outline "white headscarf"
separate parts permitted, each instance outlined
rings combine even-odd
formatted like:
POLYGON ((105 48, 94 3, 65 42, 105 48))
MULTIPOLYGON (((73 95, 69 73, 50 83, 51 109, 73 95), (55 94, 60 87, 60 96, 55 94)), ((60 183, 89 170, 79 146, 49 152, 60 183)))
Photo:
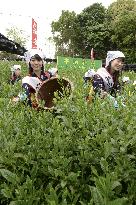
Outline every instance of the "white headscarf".
POLYGON ((21 70, 21 65, 13 65, 11 68, 11 72, 15 72, 17 69, 21 70))
POLYGON ((85 73, 84 77, 88 77, 92 78, 96 73, 94 69, 90 69, 85 73))
POLYGON ((119 58, 125 58, 125 55, 120 51, 108 51, 106 59, 106 68, 112 60, 119 58))
POLYGON ((57 73, 58 69, 56 68, 50 68, 48 71, 53 75, 55 75, 57 73))
POLYGON ((30 50, 26 52, 25 52, 24 56, 27 63, 29 63, 31 58, 36 54, 38 54, 43 60, 45 57, 45 56, 43 52, 39 49, 32 49, 30 50))

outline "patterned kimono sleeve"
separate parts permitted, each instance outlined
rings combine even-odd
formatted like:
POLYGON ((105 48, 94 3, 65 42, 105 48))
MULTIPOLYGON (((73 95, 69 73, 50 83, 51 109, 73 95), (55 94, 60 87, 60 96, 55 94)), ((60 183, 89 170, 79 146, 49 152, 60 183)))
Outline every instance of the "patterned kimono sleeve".
POLYGON ((120 82, 117 82, 116 86, 115 87, 115 88, 117 92, 121 92, 121 86, 120 82))
POLYGON ((18 96, 20 100, 21 101, 25 101, 29 98, 30 92, 30 86, 26 83, 25 82, 22 86, 23 90, 22 88, 22 92, 20 92, 18 96))
POLYGON ((84 75, 83 79, 85 84, 86 84, 93 79, 90 77, 85 77, 84 75))
POLYGON ((34 88, 32 88, 29 84, 25 83, 22 85, 24 92, 23 91, 24 96, 23 94, 25 102, 27 102, 27 105, 31 106, 29 107, 37 108, 38 105, 37 102, 35 95, 36 92, 34 88))
POLYGON ((115 97, 116 97, 118 93, 120 96, 121 92, 121 85, 118 81, 117 84, 114 86, 113 87, 110 94, 115 97))
POLYGON ((102 90, 105 91, 106 91, 105 88, 103 80, 99 75, 94 75, 92 85, 93 83, 93 86, 94 92, 100 94, 102 90))
POLYGON ((12 77, 8 80, 8 83, 14 85, 16 79, 12 77))

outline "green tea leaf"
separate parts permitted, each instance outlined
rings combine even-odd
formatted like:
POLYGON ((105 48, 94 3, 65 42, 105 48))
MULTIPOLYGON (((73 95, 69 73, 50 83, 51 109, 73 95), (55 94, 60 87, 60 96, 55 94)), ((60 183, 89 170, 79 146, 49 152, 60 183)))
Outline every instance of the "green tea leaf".
POLYGON ((15 174, 8 170, 4 169, 0 169, 0 172, 3 177, 9 182, 14 183, 12 184, 17 184, 19 181, 19 179, 16 174, 15 174))

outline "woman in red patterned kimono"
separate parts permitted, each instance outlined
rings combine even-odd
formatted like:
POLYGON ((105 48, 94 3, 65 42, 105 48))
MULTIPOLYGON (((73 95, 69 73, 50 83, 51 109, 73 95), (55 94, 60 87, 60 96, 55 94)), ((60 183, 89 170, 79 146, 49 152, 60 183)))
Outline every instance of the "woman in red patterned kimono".
POLYGON ((93 96, 97 94, 102 98, 108 97, 115 102, 116 102, 116 99, 117 95, 120 95, 121 87, 119 82, 119 78, 122 68, 124 64, 124 58, 125 58, 124 54, 120 51, 108 51, 106 59, 106 66, 100 68, 95 72, 92 70, 87 71, 85 74, 84 78, 86 85, 87 83, 87 81, 92 83, 89 84, 91 85, 89 93, 86 97, 87 102, 91 102, 93 98, 93 96))
POLYGON ((116 97, 117 93, 119 93, 121 89, 119 81, 119 77, 123 66, 124 64, 124 59, 125 57, 123 53, 119 51, 110 51, 107 53, 106 64, 105 68, 101 67, 103 68, 98 69, 96 73, 93 77, 93 88, 95 92, 95 93, 99 93, 99 94, 104 96, 105 95, 109 94, 115 97, 116 97))
POLYGON ((15 85, 14 84, 22 79, 21 74, 21 65, 15 65, 11 67, 11 73, 12 73, 9 82, 8 80, 9 84, 15 85))
POLYGON ((39 50, 35 49, 32 50, 27 52, 25 56, 27 62, 29 66, 29 75, 23 78, 22 81, 23 92, 19 93, 19 95, 15 98, 12 100, 16 102, 19 101, 27 102, 27 104, 34 108, 38 107, 38 105, 35 96, 36 91, 38 91, 38 90, 44 81, 49 79, 54 76, 51 74, 53 73, 46 71, 44 71, 44 60, 43 62, 44 57, 43 53, 39 50))

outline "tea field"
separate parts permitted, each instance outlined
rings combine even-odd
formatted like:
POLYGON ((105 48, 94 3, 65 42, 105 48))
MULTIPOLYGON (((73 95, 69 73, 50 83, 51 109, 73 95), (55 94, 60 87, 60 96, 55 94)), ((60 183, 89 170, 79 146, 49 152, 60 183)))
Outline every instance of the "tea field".
MULTIPOLYGON (((84 99, 84 94, 83 77, 85 69, 70 68, 69 70, 64 68, 59 71, 60 76, 68 77, 74 84, 74 89, 72 97, 57 102, 56 111, 51 112, 41 111, 38 112, 20 103, 16 104, 12 104, 10 100, 13 95, 17 95, 21 89, 21 82, 18 82, 15 86, 7 84, 10 73, 10 67, 15 62, 0 62, 0 204, 3 205, 101 205, 136 205, 136 95, 134 87, 131 83, 125 86, 122 94, 125 99, 125 107, 119 101, 119 107, 115 108, 111 102, 107 99, 103 100, 98 98, 91 104, 87 105, 84 99)), ((136 73, 132 72, 125 72, 122 76, 129 76, 131 81, 136 80, 136 73)), ((22 75, 27 74, 27 68, 24 62, 21 62, 22 68, 22 75)))

